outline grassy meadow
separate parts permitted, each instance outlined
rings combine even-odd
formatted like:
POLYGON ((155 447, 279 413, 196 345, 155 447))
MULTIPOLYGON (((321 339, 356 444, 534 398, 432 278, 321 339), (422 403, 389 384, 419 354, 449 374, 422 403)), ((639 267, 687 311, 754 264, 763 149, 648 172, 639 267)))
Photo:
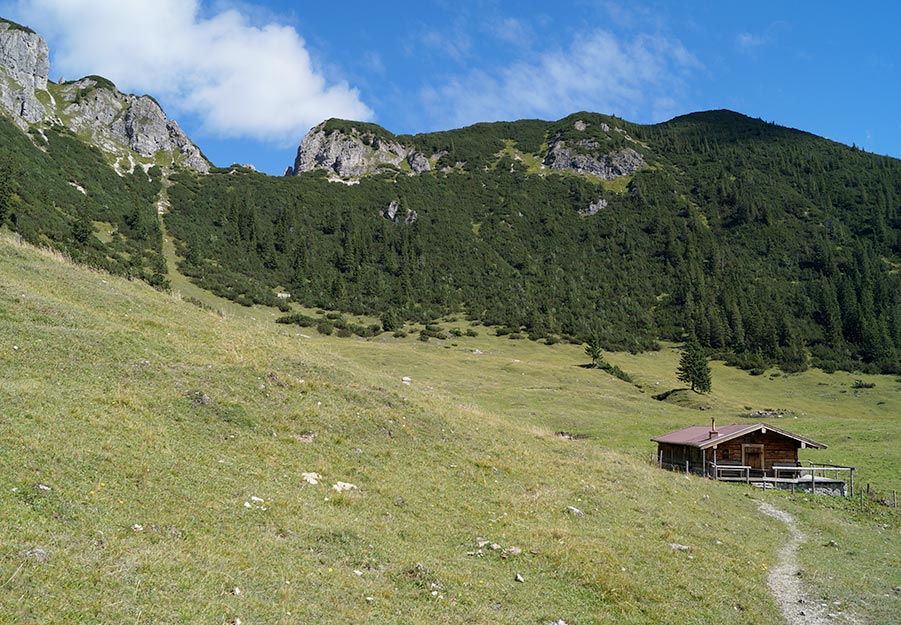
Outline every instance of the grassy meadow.
MULTIPOLYGON (((836 622, 895 623, 901 608, 901 525, 897 512, 879 504, 760 491, 657 470, 650 437, 691 423, 734 422, 751 409, 785 410, 773 424, 826 443, 830 449, 807 452, 807 459, 855 465, 861 483, 884 495, 899 487, 901 385, 895 377, 820 373, 754 376, 714 364, 712 395, 659 402, 651 395, 680 386, 673 377, 678 355, 670 345, 654 353, 605 355, 634 378, 634 385, 585 367, 581 347, 510 340, 478 325, 479 336, 421 342, 416 337, 364 339, 319 336, 314 329, 277 325, 270 309, 211 312, 145 286, 74 266, 63 258, 1 239, 0 249, 0 623, 480 623, 771 624, 781 618, 765 582, 787 530, 756 509, 763 499, 796 515, 809 539, 801 548, 803 574, 837 613, 836 622), (587 440, 563 440, 556 430, 589 435, 587 440), (868 390, 851 388, 858 377, 876 385, 868 390)), ((463 320, 447 320, 441 326, 468 328, 463 320)))

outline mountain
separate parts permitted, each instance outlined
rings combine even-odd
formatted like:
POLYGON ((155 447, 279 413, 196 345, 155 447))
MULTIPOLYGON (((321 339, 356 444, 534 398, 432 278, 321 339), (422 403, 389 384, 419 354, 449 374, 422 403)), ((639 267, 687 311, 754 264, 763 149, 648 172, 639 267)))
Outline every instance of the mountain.
MULTIPOLYGON (((374 124, 331 119, 313 128, 300 144, 294 166, 287 171, 291 176, 322 169, 335 177, 352 179, 399 170, 417 174, 428 172, 437 167, 444 171, 467 165, 472 158, 491 160, 490 144, 473 146, 474 152, 458 152, 455 139, 462 140, 464 146, 473 139, 461 133, 436 133, 415 136, 397 136, 374 124)), ((576 119, 573 124, 576 133, 566 133, 561 129, 551 130, 550 142, 540 158, 542 170, 587 174, 605 181, 633 174, 644 165, 639 144, 622 129, 601 121, 594 125, 582 119, 576 119)), ((534 132, 535 122, 519 122, 511 126, 507 134, 520 137, 522 132, 534 132)), ((512 125, 479 124, 471 129, 475 134, 486 130, 490 136, 512 125)), ((495 139, 492 146, 503 152, 505 145, 495 139)))
POLYGON ((136 96, 119 92, 111 82, 101 77, 91 76, 75 81, 54 83, 48 80, 49 66, 49 48, 41 36, 27 28, 11 22, 0 20, 0 103, 17 126, 25 132, 30 128, 63 127, 105 152, 118 170, 131 172, 137 164, 146 165, 183 166, 206 174, 211 165, 174 120, 168 120, 161 107, 150 96, 136 96))
POLYGON ((245 305, 265 304, 293 313, 296 305, 378 316, 387 329, 459 313, 515 338, 581 342, 590 337, 611 350, 655 350, 658 340, 697 339, 711 354, 758 373, 776 362, 787 372, 807 367, 901 373, 901 162, 725 110, 696 113, 654 125, 639 125, 611 116, 582 111, 557 121, 527 120, 481 124, 443 132, 399 136, 374 124, 331 119, 309 131, 285 177, 268 177, 243 166, 215 170, 151 97, 124 94, 98 75, 71 82, 48 82, 47 43, 27 28, 4 21, 0 30, 0 194, 0 221, 29 241, 62 249, 75 259, 166 288, 179 272, 204 288, 245 305), (172 247, 168 264, 163 251, 164 232, 172 247))
POLYGON ((901 162, 728 111, 709 111, 647 126, 585 111, 551 123, 538 120, 485 124, 439 133, 395 135, 377 125, 332 119, 314 128, 301 144, 291 177, 271 178, 236 169, 200 178, 177 175, 166 222, 182 256, 181 270, 206 288, 243 303, 276 304, 275 291, 288 291, 304 305, 427 322, 450 312, 463 312, 512 336, 579 341, 596 334, 608 349, 653 350, 656 340, 695 337, 713 353, 739 366, 760 371, 776 361, 788 372, 810 366, 901 371, 901 280, 901 162))
POLYGON ((95 75, 72 81, 48 82, 49 50, 43 38, 24 26, 0 19, 0 220, 26 240, 63 250, 74 259, 124 275, 141 278, 156 286, 167 286, 167 270, 162 251, 162 234, 157 214, 167 206, 164 189, 169 172, 181 167, 200 174, 210 171, 210 163, 173 120, 169 120, 154 98, 120 93, 110 81, 95 75))

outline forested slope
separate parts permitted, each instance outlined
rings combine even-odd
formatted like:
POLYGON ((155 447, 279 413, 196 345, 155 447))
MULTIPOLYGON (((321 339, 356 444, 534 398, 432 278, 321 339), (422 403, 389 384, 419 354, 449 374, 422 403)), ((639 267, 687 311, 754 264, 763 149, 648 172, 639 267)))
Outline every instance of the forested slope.
MULTIPOLYGON (((901 280, 897 271, 901 257, 901 162, 724 110, 685 116, 652 127, 582 112, 555 123, 533 121, 479 125, 450 132, 401 137, 367 124, 376 139, 405 141, 436 157, 434 170, 414 176, 398 168, 339 185, 317 171, 279 180, 234 167, 201 177, 185 172, 178 176, 167 221, 185 259, 182 269, 204 286, 243 303, 275 303, 275 289, 289 289, 296 301, 312 306, 427 320, 459 309, 485 322, 528 332, 531 337, 600 335, 608 348, 638 350, 652 347, 656 338, 697 337, 702 344, 749 368, 777 361, 786 371, 815 366, 898 371, 901 340, 901 280), (559 140, 600 154, 633 145, 645 163, 635 174, 607 181, 541 166, 559 140)), ((358 124, 336 120, 328 124, 330 132, 344 132, 358 124)))
POLYGON ((34 126, 27 135, 0 114, 0 226, 5 225, 31 243, 50 246, 64 251, 74 259, 119 274, 138 277, 158 286, 165 285, 166 268, 162 255, 162 238, 156 213, 156 202, 161 186, 161 171, 157 166, 146 170, 138 166, 130 173, 119 175, 97 149, 87 145, 65 128, 54 126, 43 129, 34 126))

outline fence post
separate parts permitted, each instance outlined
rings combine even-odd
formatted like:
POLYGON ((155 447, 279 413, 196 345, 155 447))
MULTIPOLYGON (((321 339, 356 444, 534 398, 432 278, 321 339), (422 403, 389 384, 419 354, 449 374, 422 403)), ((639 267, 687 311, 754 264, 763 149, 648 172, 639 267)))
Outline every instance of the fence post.
POLYGON ((686 475, 689 475, 689 462, 687 459, 685 464, 686 470, 686 475))

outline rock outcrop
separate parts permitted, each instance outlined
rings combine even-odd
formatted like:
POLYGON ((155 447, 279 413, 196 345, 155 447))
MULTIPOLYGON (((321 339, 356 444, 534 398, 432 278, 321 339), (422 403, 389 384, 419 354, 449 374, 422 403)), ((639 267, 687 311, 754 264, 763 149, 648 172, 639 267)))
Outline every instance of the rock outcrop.
POLYGON ((60 91, 62 100, 59 104, 62 121, 77 134, 87 133, 95 145, 106 152, 118 154, 126 148, 146 158, 156 158, 160 152, 171 154, 172 164, 178 164, 205 173, 209 172, 210 164, 173 119, 169 121, 159 104, 151 97, 124 94, 108 84, 93 77, 89 77, 61 86, 60 91))
POLYGON ((12 23, 0 20, 0 69, 0 104, 12 113, 14 121, 24 129, 28 123, 35 123, 43 119, 46 112, 44 106, 38 98, 36 92, 47 90, 47 82, 49 71, 49 50, 45 40, 34 32, 12 23))
POLYGON ((596 214, 608 206, 608 202, 605 198, 601 198, 596 201, 592 202, 585 208, 578 210, 578 213, 587 216, 591 216, 596 214))
POLYGON ((169 158, 169 162, 207 173, 211 165, 174 120, 168 120, 161 107, 149 96, 138 96, 120 93, 108 80, 93 76, 58 85, 48 85, 49 63, 49 50, 45 40, 33 31, 13 23, 0 20, 0 105, 23 131, 34 124, 63 125, 102 150, 124 159, 134 168, 135 155, 165 163, 162 154, 169 158))
POLYGON ((602 148, 599 143, 591 139, 583 139, 571 144, 561 140, 556 140, 550 145, 548 154, 544 160, 544 165, 554 170, 565 170, 580 174, 587 174, 606 180, 633 174, 645 164, 641 154, 629 147, 606 154, 600 154, 602 148))
POLYGON ((415 223, 418 218, 417 212, 411 209, 407 209, 402 217, 401 206, 398 200, 393 200, 386 209, 382 210, 382 216, 394 223, 402 222, 408 225, 415 223))
POLYGON ((293 169, 293 175, 318 169, 322 169, 344 178, 357 178, 393 169, 402 168, 405 163, 414 174, 431 170, 431 163, 428 157, 412 147, 365 129, 361 131, 354 127, 348 132, 328 127, 328 122, 324 122, 311 130, 304 138, 299 146, 293 169))

